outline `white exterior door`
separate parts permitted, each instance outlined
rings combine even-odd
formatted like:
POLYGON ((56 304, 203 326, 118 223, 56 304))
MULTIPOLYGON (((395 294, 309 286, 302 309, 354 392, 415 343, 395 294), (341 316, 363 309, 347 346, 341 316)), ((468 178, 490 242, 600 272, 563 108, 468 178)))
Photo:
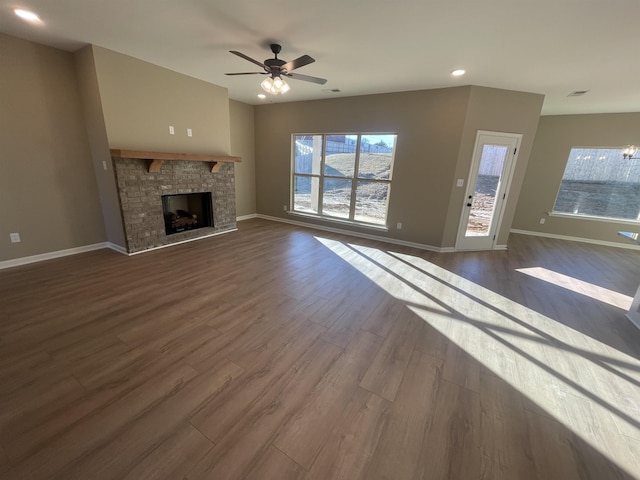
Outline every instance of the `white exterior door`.
POLYGON ((485 250, 494 249, 496 242, 496 235, 499 229, 519 147, 522 135, 496 132, 478 131, 469 175, 467 183, 467 187, 456 244, 456 250, 485 250))

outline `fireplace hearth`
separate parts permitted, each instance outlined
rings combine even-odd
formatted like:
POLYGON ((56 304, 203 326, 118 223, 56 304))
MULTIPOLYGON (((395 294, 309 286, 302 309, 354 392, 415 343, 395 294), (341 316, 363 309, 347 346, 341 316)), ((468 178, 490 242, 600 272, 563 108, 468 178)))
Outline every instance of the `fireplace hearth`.
POLYGON ((162 202, 165 227, 165 234, 170 235, 200 228, 212 227, 212 201, 210 192, 169 195, 162 195, 162 202))

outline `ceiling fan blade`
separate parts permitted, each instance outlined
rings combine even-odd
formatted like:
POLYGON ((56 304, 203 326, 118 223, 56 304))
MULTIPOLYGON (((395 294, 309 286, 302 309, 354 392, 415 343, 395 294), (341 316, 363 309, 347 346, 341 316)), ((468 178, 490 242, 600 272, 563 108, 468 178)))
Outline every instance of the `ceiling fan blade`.
POLYGON ((260 62, 240 52, 236 51, 230 51, 230 53, 234 54, 257 65, 263 68, 268 71, 269 70, 267 66, 260 62))
POLYGON ((246 75, 259 74, 264 75, 269 74, 266 72, 236 72, 232 73, 225 73, 225 75, 246 75))
POLYGON ((327 82, 327 80, 322 78, 305 75, 301 74, 291 73, 286 73, 288 74, 283 74, 287 77, 295 79, 314 83, 318 84, 323 85, 327 82))
POLYGON ((315 59, 306 54, 302 56, 289 62, 288 62, 281 66, 281 70, 289 72, 293 71, 293 70, 309 64, 315 62, 315 59))

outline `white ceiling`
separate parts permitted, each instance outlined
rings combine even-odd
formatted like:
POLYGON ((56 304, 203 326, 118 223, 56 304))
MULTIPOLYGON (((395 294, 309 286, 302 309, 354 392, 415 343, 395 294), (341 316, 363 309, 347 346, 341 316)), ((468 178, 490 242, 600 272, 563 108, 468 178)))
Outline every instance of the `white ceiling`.
POLYGON ((640 112, 640 0, 329 0, 317 1, 291 0, 2 0, 0 7, 0 31, 70 51, 92 43, 228 88, 230 98, 252 104, 274 101, 279 102, 445 87, 470 84, 545 94, 543 115, 612 112, 640 112), (285 95, 259 100, 261 76, 224 76, 225 72, 259 71, 259 67, 227 52, 234 49, 260 61, 272 57, 268 43, 282 43, 281 59, 290 60, 307 53, 317 61, 295 72, 329 79, 324 86, 290 79, 291 91, 285 95), (38 12, 43 22, 39 25, 29 25, 12 14, 13 7, 38 12), (464 67, 468 74, 459 78, 450 77, 451 70, 464 67), (584 97, 567 97, 573 90, 590 90, 584 97), (339 89, 341 93, 328 93, 327 89, 339 89))

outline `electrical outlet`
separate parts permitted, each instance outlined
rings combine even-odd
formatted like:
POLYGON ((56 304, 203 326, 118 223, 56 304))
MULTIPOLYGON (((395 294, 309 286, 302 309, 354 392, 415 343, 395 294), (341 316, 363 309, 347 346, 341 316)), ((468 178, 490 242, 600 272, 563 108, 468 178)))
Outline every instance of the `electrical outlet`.
POLYGON ((545 224, 545 220, 546 222, 545 218, 540 218, 540 219, 539 223, 541 224, 545 224))
POLYGON ((457 179, 456 186, 459 187, 463 187, 464 185, 464 179, 457 179))
POLYGON ((169 128, 169 133, 170 135, 174 135, 175 134, 175 130, 174 126, 170 125, 169 128))
POLYGON ((19 233, 10 233, 10 237, 11 243, 20 243, 21 241, 21 239, 19 233))
POLYGON ((104 170, 106 171, 108 169, 107 164, 107 162, 106 161, 102 161, 102 165, 104 170))
POLYGON ((187 135, 188 137, 192 137, 193 135, 192 129, 191 128, 187 128, 187 135))
POLYGON ((397 228, 398 230, 402 229, 402 224, 401 222, 397 222, 397 228))
POLYGON ((287 205, 283 205, 283 211, 287 211, 288 210, 288 206, 287 205))

